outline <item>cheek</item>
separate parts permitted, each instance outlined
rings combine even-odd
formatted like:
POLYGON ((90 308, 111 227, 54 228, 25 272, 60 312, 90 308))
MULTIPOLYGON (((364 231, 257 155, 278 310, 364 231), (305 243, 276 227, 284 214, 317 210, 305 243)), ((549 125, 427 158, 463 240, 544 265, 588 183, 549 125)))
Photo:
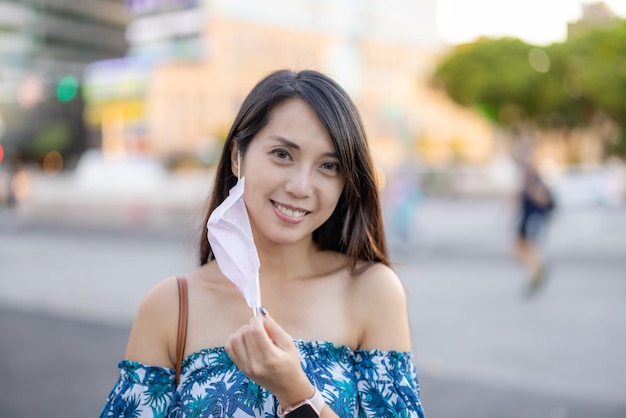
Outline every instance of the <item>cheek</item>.
POLYGON ((343 181, 339 181, 329 186, 327 190, 328 190, 327 200, 330 204, 332 201, 333 205, 333 210, 337 205, 341 196, 343 191, 344 183, 343 181))
POLYGON ((275 181, 271 175, 266 171, 261 170, 261 171, 252 172, 255 173, 249 172, 249 177, 246 177, 246 180, 244 192, 244 200, 247 205, 258 205, 267 199, 275 187, 275 181))
POLYGON ((272 176, 271 171, 265 170, 258 170, 256 171, 249 171, 246 177, 246 183, 244 193, 246 195, 257 196, 260 194, 266 193, 270 189, 276 184, 275 176, 272 176))

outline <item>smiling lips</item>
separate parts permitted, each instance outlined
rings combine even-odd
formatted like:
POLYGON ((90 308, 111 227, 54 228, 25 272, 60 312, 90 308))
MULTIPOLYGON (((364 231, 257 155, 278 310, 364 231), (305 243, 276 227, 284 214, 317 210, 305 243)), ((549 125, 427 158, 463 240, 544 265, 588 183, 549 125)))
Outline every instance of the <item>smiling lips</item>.
POLYGON ((302 218, 310 212, 302 210, 294 209, 289 208, 281 205, 276 202, 272 201, 273 206, 278 209, 281 213, 291 218, 293 218, 297 219, 302 218))

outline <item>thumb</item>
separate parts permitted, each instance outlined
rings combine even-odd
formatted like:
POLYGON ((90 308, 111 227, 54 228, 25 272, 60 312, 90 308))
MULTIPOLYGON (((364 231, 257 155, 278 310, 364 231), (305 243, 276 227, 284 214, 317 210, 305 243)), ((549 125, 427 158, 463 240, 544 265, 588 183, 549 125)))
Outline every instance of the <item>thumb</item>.
POLYGON ((263 323, 265 329, 268 335, 274 343, 278 346, 282 348, 287 348, 294 345, 293 339, 273 318, 268 315, 265 315, 263 323))

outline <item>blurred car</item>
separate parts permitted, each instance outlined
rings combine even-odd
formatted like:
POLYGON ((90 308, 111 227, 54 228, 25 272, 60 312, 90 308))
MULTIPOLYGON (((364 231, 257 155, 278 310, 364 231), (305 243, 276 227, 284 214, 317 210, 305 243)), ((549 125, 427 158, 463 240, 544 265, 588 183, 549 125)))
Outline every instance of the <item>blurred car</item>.
POLYGON ((557 203, 557 207, 568 208, 585 208, 601 206, 606 207, 616 206, 622 203, 624 190, 624 180, 623 175, 620 175, 620 171, 610 170, 602 166, 595 166, 591 167, 583 166, 568 168, 553 185, 553 189, 557 203))

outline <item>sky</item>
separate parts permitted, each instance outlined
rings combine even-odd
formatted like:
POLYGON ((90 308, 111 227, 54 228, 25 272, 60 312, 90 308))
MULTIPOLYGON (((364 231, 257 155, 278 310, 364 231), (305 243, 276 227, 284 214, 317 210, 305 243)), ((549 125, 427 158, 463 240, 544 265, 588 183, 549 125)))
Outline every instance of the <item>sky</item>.
MULTIPOLYGON (((472 41, 482 35, 492 37, 513 36, 536 45, 544 45, 554 42, 561 42, 565 40, 568 22, 578 20, 582 15, 582 3, 595 2, 593 0, 444 0, 438 0, 438 28, 442 41, 447 44, 457 44, 472 41)), ((626 18, 626 0, 603 0, 619 17, 626 18)))

